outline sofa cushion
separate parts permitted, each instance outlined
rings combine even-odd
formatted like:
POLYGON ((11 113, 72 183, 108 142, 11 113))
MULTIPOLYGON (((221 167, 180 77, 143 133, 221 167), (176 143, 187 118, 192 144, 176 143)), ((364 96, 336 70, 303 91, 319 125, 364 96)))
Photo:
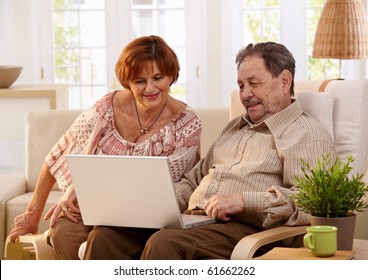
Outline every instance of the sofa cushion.
POLYGON ((334 112, 333 112, 335 143, 338 153, 342 160, 346 160, 347 156, 350 154, 354 157, 355 161, 353 163, 355 170, 360 173, 367 170, 368 164, 367 160, 368 156, 368 87, 368 79, 363 80, 335 80, 328 83, 325 90, 325 94, 333 96, 334 100, 334 112))
MULTIPOLYGON (((27 115, 26 126, 26 154, 25 175, 27 183, 27 191, 34 191, 40 170, 46 156, 51 149, 57 142, 62 135, 69 127, 76 118, 82 111, 80 110, 52 110, 48 111, 31 112, 27 115)), ((54 190, 59 189, 55 183, 54 190)))
POLYGON ((235 89, 231 92, 230 97, 230 120, 234 119, 239 116, 245 113, 246 111, 243 105, 240 100, 239 91, 240 90, 235 89))
MULTIPOLYGON (((11 199, 6 202, 6 207, 5 226, 4 231, 5 229, 5 237, 9 234, 15 217, 19 215, 25 211, 32 198, 33 192, 28 192, 21 195, 15 197, 11 199)), ((41 233, 48 229, 50 220, 45 221, 43 218, 45 214, 49 211, 52 206, 56 204, 61 197, 63 193, 60 191, 51 191, 48 198, 46 203, 45 208, 42 214, 39 226, 39 233, 41 233)))
POLYGON ((330 95, 325 94, 317 92, 296 92, 295 97, 298 101, 305 112, 312 116, 322 124, 330 135, 334 142, 333 112, 334 104, 334 98, 330 95))
POLYGON ((202 122, 201 147, 201 157, 204 157, 221 132, 225 126, 229 121, 229 107, 219 107, 215 108, 203 107, 197 107, 192 109, 198 116, 202 122))

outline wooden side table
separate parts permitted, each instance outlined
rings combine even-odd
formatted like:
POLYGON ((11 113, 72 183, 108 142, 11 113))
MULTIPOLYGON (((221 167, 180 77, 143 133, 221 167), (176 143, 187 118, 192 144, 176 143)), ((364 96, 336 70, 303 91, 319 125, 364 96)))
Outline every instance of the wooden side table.
POLYGON ((355 255, 353 251, 337 251, 335 255, 330 257, 316 257, 311 253, 309 249, 305 248, 291 248, 279 247, 275 247, 267 253, 255 259, 258 260, 347 260, 354 259, 355 255))
POLYGON ((353 247, 353 251, 337 251, 335 255, 331 257, 316 257, 312 255, 309 249, 303 248, 294 248, 276 247, 265 254, 255 259, 258 260, 350 260, 354 259, 359 260, 368 260, 368 240, 354 239, 353 247))

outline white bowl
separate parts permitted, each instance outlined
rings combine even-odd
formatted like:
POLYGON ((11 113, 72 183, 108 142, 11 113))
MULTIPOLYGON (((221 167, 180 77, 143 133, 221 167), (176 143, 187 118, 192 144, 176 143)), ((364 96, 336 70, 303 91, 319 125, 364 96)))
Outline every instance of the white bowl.
POLYGON ((1 66, 0 64, 0 88, 9 88, 18 78, 21 72, 23 67, 21 66, 1 66))

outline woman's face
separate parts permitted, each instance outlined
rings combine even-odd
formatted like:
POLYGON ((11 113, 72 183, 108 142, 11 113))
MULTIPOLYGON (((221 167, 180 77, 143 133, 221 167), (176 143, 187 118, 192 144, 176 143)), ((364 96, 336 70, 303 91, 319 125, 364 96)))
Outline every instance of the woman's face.
POLYGON ((145 107, 145 109, 154 109, 161 108, 163 103, 165 103, 170 90, 170 85, 173 79, 169 76, 164 76, 159 70, 155 61, 151 63, 147 63, 142 69, 142 70, 135 79, 128 83, 138 105, 145 107))

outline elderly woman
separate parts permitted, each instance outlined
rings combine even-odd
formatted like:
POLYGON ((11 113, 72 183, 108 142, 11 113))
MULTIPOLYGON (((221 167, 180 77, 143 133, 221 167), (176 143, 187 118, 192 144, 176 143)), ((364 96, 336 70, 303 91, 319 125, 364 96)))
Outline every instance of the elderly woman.
POLYGON ((52 187, 56 181, 64 193, 60 200, 47 212, 45 219, 50 219, 49 242, 53 247, 57 257, 61 259, 78 259, 78 249, 81 243, 86 241, 93 227, 84 225, 80 212, 77 199, 68 167, 65 155, 70 154, 94 154, 148 156, 169 156, 171 172, 174 181, 178 181, 184 173, 192 168, 199 159, 199 145, 201 129, 201 121, 186 104, 170 96, 170 86, 177 81, 179 74, 179 63, 176 55, 163 39, 157 36, 145 36, 136 39, 129 43, 123 50, 117 62, 115 72, 124 89, 106 94, 91 107, 82 113, 55 145, 47 156, 41 170, 34 195, 25 212, 15 218, 13 228, 10 234, 10 240, 14 242, 20 235, 38 232, 38 225, 48 196, 52 187))

